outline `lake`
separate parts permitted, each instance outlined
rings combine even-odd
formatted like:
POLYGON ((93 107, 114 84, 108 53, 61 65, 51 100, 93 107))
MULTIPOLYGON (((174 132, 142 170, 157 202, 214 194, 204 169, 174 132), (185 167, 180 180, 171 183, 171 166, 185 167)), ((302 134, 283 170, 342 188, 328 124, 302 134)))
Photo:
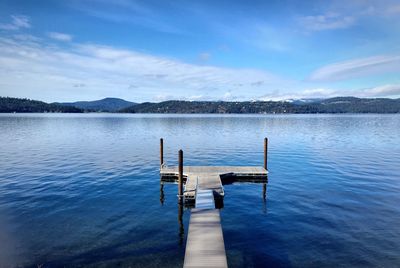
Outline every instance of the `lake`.
POLYGON ((159 138, 164 137, 164 158, 168 165, 177 165, 178 149, 183 149, 185 165, 263 165, 263 137, 269 137, 268 167, 270 172, 265 199, 262 184, 234 184, 225 186, 224 208, 220 211, 229 267, 377 267, 395 267, 400 265, 400 115, 150 115, 90 114, 1 114, 0 119, 0 267, 72 267, 76 266, 129 267, 177 267, 183 264, 190 209, 185 207, 180 221, 176 184, 167 184, 160 193, 159 160, 159 138))

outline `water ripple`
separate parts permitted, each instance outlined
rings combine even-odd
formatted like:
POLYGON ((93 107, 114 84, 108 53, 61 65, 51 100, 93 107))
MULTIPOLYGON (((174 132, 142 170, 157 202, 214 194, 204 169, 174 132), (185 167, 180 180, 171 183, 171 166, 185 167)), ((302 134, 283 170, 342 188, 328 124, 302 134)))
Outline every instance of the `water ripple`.
POLYGON ((176 199, 176 185, 164 185, 164 200, 161 204, 158 168, 158 138, 165 137, 165 159, 169 165, 177 164, 177 151, 183 148, 185 165, 263 165, 263 138, 268 135, 269 143, 268 163, 270 172, 265 200, 261 184, 234 184, 225 186, 226 196, 221 214, 229 267, 334 267, 339 266, 370 267, 396 267, 400 261, 397 250, 400 246, 400 179, 400 142, 398 134, 400 127, 400 115, 318 115, 310 116, 290 115, 286 116, 136 115, 51 115, 28 115, 0 115, 0 237, 3 241, 0 247, 0 266, 13 267, 34 267, 44 263, 45 267, 72 266, 176 267, 182 265, 190 211, 185 208, 181 222, 176 199))

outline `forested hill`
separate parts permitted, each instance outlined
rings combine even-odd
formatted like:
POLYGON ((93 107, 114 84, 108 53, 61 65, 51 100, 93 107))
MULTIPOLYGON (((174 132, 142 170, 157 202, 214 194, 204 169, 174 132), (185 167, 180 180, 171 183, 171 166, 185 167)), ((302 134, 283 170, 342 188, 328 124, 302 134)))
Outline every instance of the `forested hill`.
POLYGON ((104 99, 93 101, 84 101, 60 103, 53 103, 59 105, 76 107, 90 112, 116 112, 119 110, 135 105, 136 103, 117 98, 104 98, 104 99))
POLYGON ((265 101, 227 102, 219 101, 215 102, 207 101, 168 101, 157 103, 144 103, 135 105, 125 109, 120 110, 120 112, 131 113, 259 113, 266 113, 270 114, 279 113, 360 113, 400 113, 400 99, 395 99, 379 98, 373 99, 349 97, 338 97, 310 102, 302 103, 298 101, 294 102, 274 101, 265 101))
POLYGON ((25 99, 5 97, 0 97, 0 113, 43 113, 47 112, 60 113, 79 113, 83 112, 83 110, 75 107, 71 107, 54 104, 50 104, 40 101, 25 99))
MULTIPOLYGON (((157 103, 146 103, 136 104, 126 108, 116 111, 123 113, 209 113, 232 114, 236 113, 261 114, 265 113, 270 114, 285 114, 293 113, 298 114, 303 113, 307 114, 314 113, 400 113, 400 99, 396 99, 378 98, 374 99, 347 97, 338 97, 322 100, 320 99, 303 101, 297 100, 291 102, 285 101, 253 101, 235 102, 213 101, 168 101, 157 103)), ((77 113, 92 111, 71 106, 65 106, 55 103, 49 104, 44 102, 26 99, 22 99, 5 97, 0 97, 0 113, 41 113, 46 112, 77 113)))

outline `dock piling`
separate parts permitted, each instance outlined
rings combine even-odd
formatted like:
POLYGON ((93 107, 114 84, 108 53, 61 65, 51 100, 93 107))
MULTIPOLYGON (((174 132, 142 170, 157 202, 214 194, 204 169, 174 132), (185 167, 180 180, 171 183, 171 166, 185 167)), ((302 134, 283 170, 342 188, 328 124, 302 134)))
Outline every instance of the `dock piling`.
POLYGON ((160 138, 160 165, 161 167, 164 163, 163 152, 163 138, 160 138))
POLYGON ((178 196, 180 201, 182 201, 183 197, 183 151, 181 150, 179 150, 179 167, 178 184, 178 196))
POLYGON ((268 170, 266 169, 268 169, 267 166, 267 162, 268 146, 268 138, 265 137, 264 140, 264 169, 268 170))

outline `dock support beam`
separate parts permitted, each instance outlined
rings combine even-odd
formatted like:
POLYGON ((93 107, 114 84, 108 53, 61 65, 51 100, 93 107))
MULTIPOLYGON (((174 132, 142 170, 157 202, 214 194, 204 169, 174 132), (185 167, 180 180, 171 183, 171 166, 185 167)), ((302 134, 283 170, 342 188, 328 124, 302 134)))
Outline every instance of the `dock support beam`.
POLYGON ((178 187, 178 195, 179 201, 182 201, 183 199, 183 151, 181 150, 179 150, 179 166, 178 187))
POLYGON ((161 167, 164 163, 163 152, 163 138, 160 138, 160 165, 161 167))
POLYGON ((264 138, 264 169, 268 170, 266 169, 269 169, 267 167, 267 163, 268 147, 268 138, 264 138))

